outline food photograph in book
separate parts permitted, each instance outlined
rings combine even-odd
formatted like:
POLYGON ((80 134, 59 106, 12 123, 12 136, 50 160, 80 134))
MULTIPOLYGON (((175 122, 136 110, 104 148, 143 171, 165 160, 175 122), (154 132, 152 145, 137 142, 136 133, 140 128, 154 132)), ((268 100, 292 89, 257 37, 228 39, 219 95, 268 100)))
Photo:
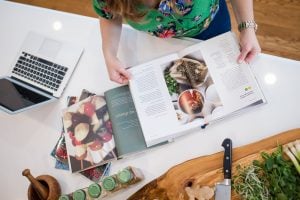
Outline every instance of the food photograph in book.
POLYGON ((177 117, 178 121, 182 124, 187 124, 192 122, 199 121, 202 123, 205 123, 205 118, 218 112, 222 112, 223 105, 217 92, 215 85, 207 67, 205 63, 202 58, 201 53, 197 52, 197 53, 190 54, 180 59, 173 61, 162 66, 164 77, 177 117))
POLYGON ((107 108, 106 102, 104 96, 91 96, 67 108, 63 114, 63 120, 65 131, 65 136, 70 166, 72 172, 80 171, 103 164, 117 157, 116 154, 115 142, 112 133, 112 127, 107 108))

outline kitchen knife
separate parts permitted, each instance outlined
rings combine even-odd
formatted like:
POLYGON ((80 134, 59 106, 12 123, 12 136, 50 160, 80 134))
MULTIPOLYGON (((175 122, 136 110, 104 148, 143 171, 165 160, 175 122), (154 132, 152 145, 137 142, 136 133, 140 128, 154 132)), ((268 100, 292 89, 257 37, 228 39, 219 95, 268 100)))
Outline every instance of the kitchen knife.
POLYGON ((223 170, 224 176, 224 180, 221 182, 216 184, 215 200, 230 200, 231 198, 231 176, 232 156, 232 143, 231 139, 227 138, 223 141, 222 145, 224 148, 223 170))

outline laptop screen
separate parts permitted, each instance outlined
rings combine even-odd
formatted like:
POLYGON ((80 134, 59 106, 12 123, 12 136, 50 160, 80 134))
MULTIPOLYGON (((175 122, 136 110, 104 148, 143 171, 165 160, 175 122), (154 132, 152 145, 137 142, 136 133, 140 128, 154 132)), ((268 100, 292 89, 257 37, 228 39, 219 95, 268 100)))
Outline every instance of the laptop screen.
POLYGON ((45 101, 49 100, 49 98, 37 93, 30 90, 5 78, 1 78, 0 81, 0 105, 9 110, 13 112, 37 104, 41 103, 45 101))

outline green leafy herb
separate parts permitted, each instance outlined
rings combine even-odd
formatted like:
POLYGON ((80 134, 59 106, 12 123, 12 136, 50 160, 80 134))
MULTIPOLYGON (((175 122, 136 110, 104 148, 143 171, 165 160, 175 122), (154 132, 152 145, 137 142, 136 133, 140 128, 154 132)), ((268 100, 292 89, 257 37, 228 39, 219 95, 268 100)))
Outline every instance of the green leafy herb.
POLYGON ((244 199, 251 200, 268 200, 269 198, 269 191, 265 184, 264 185, 265 181, 261 173, 261 169, 257 166, 251 164, 251 165, 244 167, 239 166, 237 167, 238 173, 238 175, 233 177, 233 187, 236 192, 244 199))
POLYGON ((172 77, 171 77, 169 73, 164 75, 166 83, 167 84, 168 90, 171 96, 173 93, 177 93, 179 89, 179 85, 176 80, 172 77))
POLYGON ((271 197, 270 199, 283 200, 300 200, 300 177, 297 172, 293 165, 293 163, 289 160, 285 160, 283 157, 283 153, 282 146, 279 146, 276 151, 270 154, 264 153, 261 154, 263 160, 259 161, 255 160, 252 164, 262 169, 263 174, 266 179, 266 185, 268 186, 271 197))

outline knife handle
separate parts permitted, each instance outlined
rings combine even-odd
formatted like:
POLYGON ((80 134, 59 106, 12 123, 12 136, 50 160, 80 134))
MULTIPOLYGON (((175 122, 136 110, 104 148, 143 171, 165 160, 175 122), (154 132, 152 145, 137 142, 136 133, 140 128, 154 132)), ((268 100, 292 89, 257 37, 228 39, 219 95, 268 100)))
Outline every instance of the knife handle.
POLYGON ((232 161, 232 143, 231 139, 227 138, 223 141, 222 146, 223 146, 225 150, 224 151, 223 170, 224 175, 224 179, 231 179, 231 175, 232 161))

